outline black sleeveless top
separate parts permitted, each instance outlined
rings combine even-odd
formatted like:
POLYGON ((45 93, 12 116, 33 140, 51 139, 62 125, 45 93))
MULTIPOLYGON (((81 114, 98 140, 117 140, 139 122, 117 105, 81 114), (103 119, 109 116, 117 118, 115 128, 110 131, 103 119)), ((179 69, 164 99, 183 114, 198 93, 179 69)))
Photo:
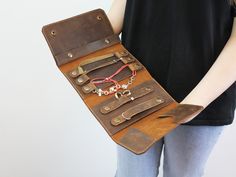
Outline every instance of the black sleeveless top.
MULTIPOLYGON (((175 100, 179 102, 183 100, 199 82, 210 68, 219 55, 231 34, 233 20, 236 15, 236 9, 228 4, 228 0, 196 0, 192 1, 188 0, 127 0, 124 22, 122 32, 122 44, 148 69, 150 73, 169 93, 175 100)), ((195 118, 186 124, 193 125, 224 125, 231 124, 233 120, 236 103, 236 83, 235 83, 215 100, 195 118)))

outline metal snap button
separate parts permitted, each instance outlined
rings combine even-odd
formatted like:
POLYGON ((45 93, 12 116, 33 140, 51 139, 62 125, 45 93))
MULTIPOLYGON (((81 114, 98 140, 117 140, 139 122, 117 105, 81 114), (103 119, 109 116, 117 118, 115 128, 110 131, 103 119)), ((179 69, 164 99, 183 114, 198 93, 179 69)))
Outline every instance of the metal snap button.
POLYGON ((149 91, 152 90, 148 87, 146 87, 145 90, 149 91))
POLYGON ((85 91, 89 91, 91 89, 87 86, 85 86, 83 87, 85 91))
POLYGON ((106 106, 102 107, 105 109, 103 110, 109 111, 110 109, 110 107, 106 106))
POLYGON ((116 124, 117 122, 117 124, 121 122, 122 121, 118 118, 113 119, 113 120, 116 124))
POLYGON ((52 36, 56 36, 56 31, 54 30, 52 30, 51 33, 52 36))
POLYGON ((156 102, 160 103, 164 101, 161 99, 156 99, 156 102))
POLYGON ((109 39, 105 39, 105 41, 108 45, 110 42, 110 40, 109 39))
POLYGON ((68 57, 72 58, 73 56, 74 55, 70 52, 66 55, 68 55, 68 57))
POLYGON ((78 78, 77 80, 80 84, 81 83, 84 81, 82 78, 78 78))
POLYGON ((98 15, 97 18, 98 20, 102 20, 102 17, 98 15))
POLYGON ((71 72, 71 74, 72 76, 76 76, 77 75, 77 71, 75 70, 71 72))

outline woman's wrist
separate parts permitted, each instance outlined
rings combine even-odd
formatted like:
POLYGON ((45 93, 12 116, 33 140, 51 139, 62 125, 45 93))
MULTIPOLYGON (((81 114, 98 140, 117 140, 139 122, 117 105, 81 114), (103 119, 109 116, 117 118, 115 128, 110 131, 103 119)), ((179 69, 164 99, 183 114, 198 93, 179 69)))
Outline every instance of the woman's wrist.
POLYGON ((189 96, 185 97, 180 103, 181 104, 189 104, 202 106, 205 110, 205 107, 207 107, 207 105, 200 101, 192 98, 189 96))

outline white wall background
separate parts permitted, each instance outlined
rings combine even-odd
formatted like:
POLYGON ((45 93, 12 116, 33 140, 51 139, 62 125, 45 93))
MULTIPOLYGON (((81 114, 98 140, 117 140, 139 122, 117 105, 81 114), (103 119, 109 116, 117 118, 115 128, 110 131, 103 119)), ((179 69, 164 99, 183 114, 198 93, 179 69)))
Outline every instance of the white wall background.
MULTIPOLYGON (((113 177, 115 172, 116 164, 116 152, 115 145, 91 114, 67 81, 58 70, 54 62, 51 54, 41 32, 41 27, 46 24, 76 15, 86 11, 101 7, 107 11, 111 3, 111 0, 104 0, 100 1, 92 0, 69 0, 63 1, 53 0, 49 1, 44 0, 38 1, 27 0, 15 1, 11 0, 5 1, 1 0, 0 9, 0 117, 0 177, 113 177)), ((234 177, 236 174, 235 162, 236 158, 236 145, 235 138, 236 128, 234 124, 228 128, 221 138, 209 161, 205 177, 234 177)))

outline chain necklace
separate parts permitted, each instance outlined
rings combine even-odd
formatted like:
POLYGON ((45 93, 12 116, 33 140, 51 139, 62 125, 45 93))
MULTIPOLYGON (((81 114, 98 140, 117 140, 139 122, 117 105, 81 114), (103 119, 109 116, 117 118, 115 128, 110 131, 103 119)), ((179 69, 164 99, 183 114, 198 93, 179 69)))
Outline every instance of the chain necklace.
POLYGON ((108 77, 98 77, 91 80, 90 82, 96 85, 106 83, 113 83, 113 86, 109 87, 107 90, 103 90, 99 88, 96 89, 92 92, 98 94, 98 96, 107 95, 109 95, 115 93, 119 90, 121 89, 125 89, 125 91, 128 87, 128 86, 132 84, 134 80, 136 75, 136 70, 132 71, 132 74, 127 83, 128 84, 124 84, 120 85, 118 82, 119 81, 114 80, 113 77, 120 73, 124 68, 128 67, 128 64, 126 64, 121 67, 114 73, 108 77))

